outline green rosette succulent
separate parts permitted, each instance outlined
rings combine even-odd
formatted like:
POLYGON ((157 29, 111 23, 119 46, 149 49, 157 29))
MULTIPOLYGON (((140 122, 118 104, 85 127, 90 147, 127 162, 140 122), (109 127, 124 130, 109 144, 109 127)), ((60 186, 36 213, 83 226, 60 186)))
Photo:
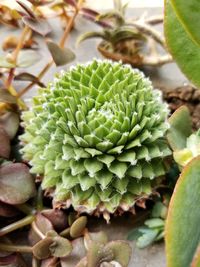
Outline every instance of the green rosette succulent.
POLYGON ((80 64, 57 76, 54 81, 46 88, 40 89, 38 95, 33 98, 32 110, 23 112, 22 116, 25 133, 20 137, 24 146, 22 150, 24 159, 30 161, 31 172, 42 177, 42 188, 51 190, 55 202, 61 201, 67 207, 71 205, 80 212, 114 213, 117 209, 121 211, 131 209, 138 199, 150 195, 158 177, 165 173, 164 158, 171 153, 165 139, 165 133, 169 126, 166 120, 168 113, 167 105, 163 103, 160 92, 153 89, 150 80, 144 77, 143 73, 128 66, 106 60, 95 60, 85 65, 80 64))

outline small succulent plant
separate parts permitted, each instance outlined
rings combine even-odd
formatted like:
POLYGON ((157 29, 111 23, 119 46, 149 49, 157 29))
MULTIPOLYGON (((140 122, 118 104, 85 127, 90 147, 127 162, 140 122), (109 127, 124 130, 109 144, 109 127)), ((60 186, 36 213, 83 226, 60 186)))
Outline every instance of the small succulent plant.
POLYGON ((165 139, 165 133, 169 126, 166 120, 168 113, 167 105, 162 102, 161 95, 158 90, 154 90, 150 81, 140 71, 133 69, 128 65, 124 65, 106 60, 102 61, 94 60, 85 65, 79 64, 66 72, 62 72, 47 88, 40 89, 38 95, 33 98, 33 105, 31 110, 23 112, 22 116, 25 133, 20 137, 24 146, 22 150, 24 159, 31 162, 31 172, 42 177, 42 189, 52 189, 55 203, 61 201, 66 207, 71 205, 80 212, 114 213, 118 209, 122 211, 131 209, 137 200, 152 193, 152 187, 158 182, 155 178, 164 174, 165 170, 164 158, 171 153, 165 139))
POLYGON ((155 242, 162 240, 164 238, 165 222, 167 215, 167 208, 168 202, 167 204, 160 201, 159 201, 157 202, 156 202, 152 210, 150 218, 149 217, 146 221, 145 219, 144 225, 133 229, 128 235, 128 240, 136 240, 136 244, 138 248, 144 248, 150 245, 155 242))
POLYGON ((185 106, 182 106, 176 110, 171 117, 170 116, 169 122, 171 126, 167 136, 168 140, 169 143, 173 151, 173 155, 174 159, 181 169, 185 166, 195 157, 199 156, 200 154, 200 129, 195 132, 192 131, 192 118, 191 118, 189 109, 185 106), (182 122, 181 124, 180 126, 180 122, 182 122))
POLYGON ((199 130, 189 136, 186 141, 186 147, 180 150, 176 151, 175 150, 173 154, 174 158, 174 159, 179 165, 183 167, 184 166, 188 163, 195 157, 199 155, 200 155, 200 128, 199 130))

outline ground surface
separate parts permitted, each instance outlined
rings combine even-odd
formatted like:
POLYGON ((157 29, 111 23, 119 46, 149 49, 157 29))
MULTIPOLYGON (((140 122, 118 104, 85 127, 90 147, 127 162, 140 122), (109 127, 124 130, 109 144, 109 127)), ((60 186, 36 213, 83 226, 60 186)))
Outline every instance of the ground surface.
MULTIPOLYGON (((74 50, 77 56, 76 60, 73 64, 76 62, 85 62, 95 57, 99 58, 100 56, 96 49, 98 41, 93 39, 82 44, 77 49, 75 45, 75 40, 79 34, 95 28, 92 24, 80 18, 79 19, 76 24, 76 26, 69 39, 68 45, 74 50)), ((159 243, 161 244, 154 245, 146 249, 140 250, 135 247, 133 243, 133 254, 129 267, 166 267, 164 252, 164 243, 159 243)), ((187 81, 174 64, 169 64, 166 66, 151 70, 151 69, 146 70, 146 74, 151 77, 156 87, 162 86, 171 87, 181 86, 187 81)), ((132 229, 134 224, 134 219, 128 219, 125 217, 113 219, 110 225, 107 225, 103 220, 93 219, 91 226, 91 230, 98 230, 103 229, 107 231, 111 239, 116 239, 125 238, 130 229, 132 229)), ((35 65, 31 69, 32 73, 37 74, 43 67, 50 57, 45 45, 42 45, 42 48, 39 52, 43 58, 43 60, 35 65)), ((50 22, 53 28, 53 34, 49 37, 57 41, 61 35, 62 29, 58 21, 56 20, 51 20, 50 22)), ((1 41, 8 35, 12 33, 17 35, 19 32, 0 26, 1 37, 1 41)), ((43 81, 47 82, 53 79, 54 74, 63 68, 52 67, 52 69, 48 72, 43 81)), ((144 10, 134 9, 130 9, 128 13, 132 16, 141 14, 144 10)), ((34 88, 25 96, 26 102, 32 96, 36 94, 36 88, 34 88)), ((162 13, 162 9, 151 9, 147 11, 150 15, 162 13)), ((25 84, 17 82, 16 85, 17 89, 23 88, 25 84)), ((42 42, 38 36, 37 41, 42 42)), ((64 67, 65 70, 69 67, 69 65, 64 67)))

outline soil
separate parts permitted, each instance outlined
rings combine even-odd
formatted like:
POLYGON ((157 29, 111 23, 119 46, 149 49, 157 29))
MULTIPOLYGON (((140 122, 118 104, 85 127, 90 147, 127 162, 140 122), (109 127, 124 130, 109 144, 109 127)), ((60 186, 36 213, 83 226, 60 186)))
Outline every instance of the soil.
POLYGON ((189 109, 191 113, 193 125, 193 129, 196 130, 200 128, 200 90, 188 85, 184 86, 178 87, 174 89, 169 89, 163 88, 163 96, 165 100, 169 103, 169 107, 172 113, 178 108, 183 105, 186 105, 189 109))

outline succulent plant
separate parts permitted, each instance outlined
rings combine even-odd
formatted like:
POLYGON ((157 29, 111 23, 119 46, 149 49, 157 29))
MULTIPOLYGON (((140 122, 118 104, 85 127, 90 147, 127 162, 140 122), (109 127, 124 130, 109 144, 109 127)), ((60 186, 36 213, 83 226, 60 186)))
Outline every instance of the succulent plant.
POLYGON ((171 154, 164 136, 169 126, 166 120, 168 113, 167 104, 162 102, 161 94, 158 90, 154 90, 151 83, 140 71, 133 69, 128 65, 124 65, 106 60, 104 61, 95 60, 85 65, 80 64, 57 76, 54 81, 46 88, 39 89, 38 95, 33 98, 33 105, 31 110, 23 112, 22 116, 25 133, 20 137, 24 146, 22 150, 24 159, 30 161, 31 172, 42 177, 42 189, 52 189, 55 202, 61 201, 67 207, 72 204, 75 209, 82 212, 114 213, 119 207, 120 211, 129 210, 140 197, 151 195, 152 187, 157 181, 156 177, 163 175, 165 171, 164 157, 171 154))
POLYGON ((168 142, 171 147, 173 151, 173 156, 180 169, 185 166, 194 158, 200 155, 200 129, 196 130, 198 131, 193 132, 192 127, 192 117, 190 116, 190 112, 188 108, 189 107, 183 105, 183 106, 179 107, 172 115, 169 120, 170 125, 170 129, 168 132, 167 136, 168 142))
POLYGON ((140 17, 135 17, 127 19, 126 14, 127 4, 123 4, 121 0, 113 0, 113 9, 102 13, 100 13, 92 9, 83 7, 80 11, 81 15, 88 20, 100 26, 102 30, 86 32, 80 35, 77 41, 77 43, 93 38, 100 38, 101 40, 97 47, 98 51, 106 58, 116 61, 120 60, 124 63, 128 63, 135 67, 148 66, 159 66, 171 62, 173 58, 167 53, 160 55, 159 46, 166 51, 165 41, 158 31, 152 26, 163 22, 163 15, 155 16, 147 18, 143 13, 140 17))

